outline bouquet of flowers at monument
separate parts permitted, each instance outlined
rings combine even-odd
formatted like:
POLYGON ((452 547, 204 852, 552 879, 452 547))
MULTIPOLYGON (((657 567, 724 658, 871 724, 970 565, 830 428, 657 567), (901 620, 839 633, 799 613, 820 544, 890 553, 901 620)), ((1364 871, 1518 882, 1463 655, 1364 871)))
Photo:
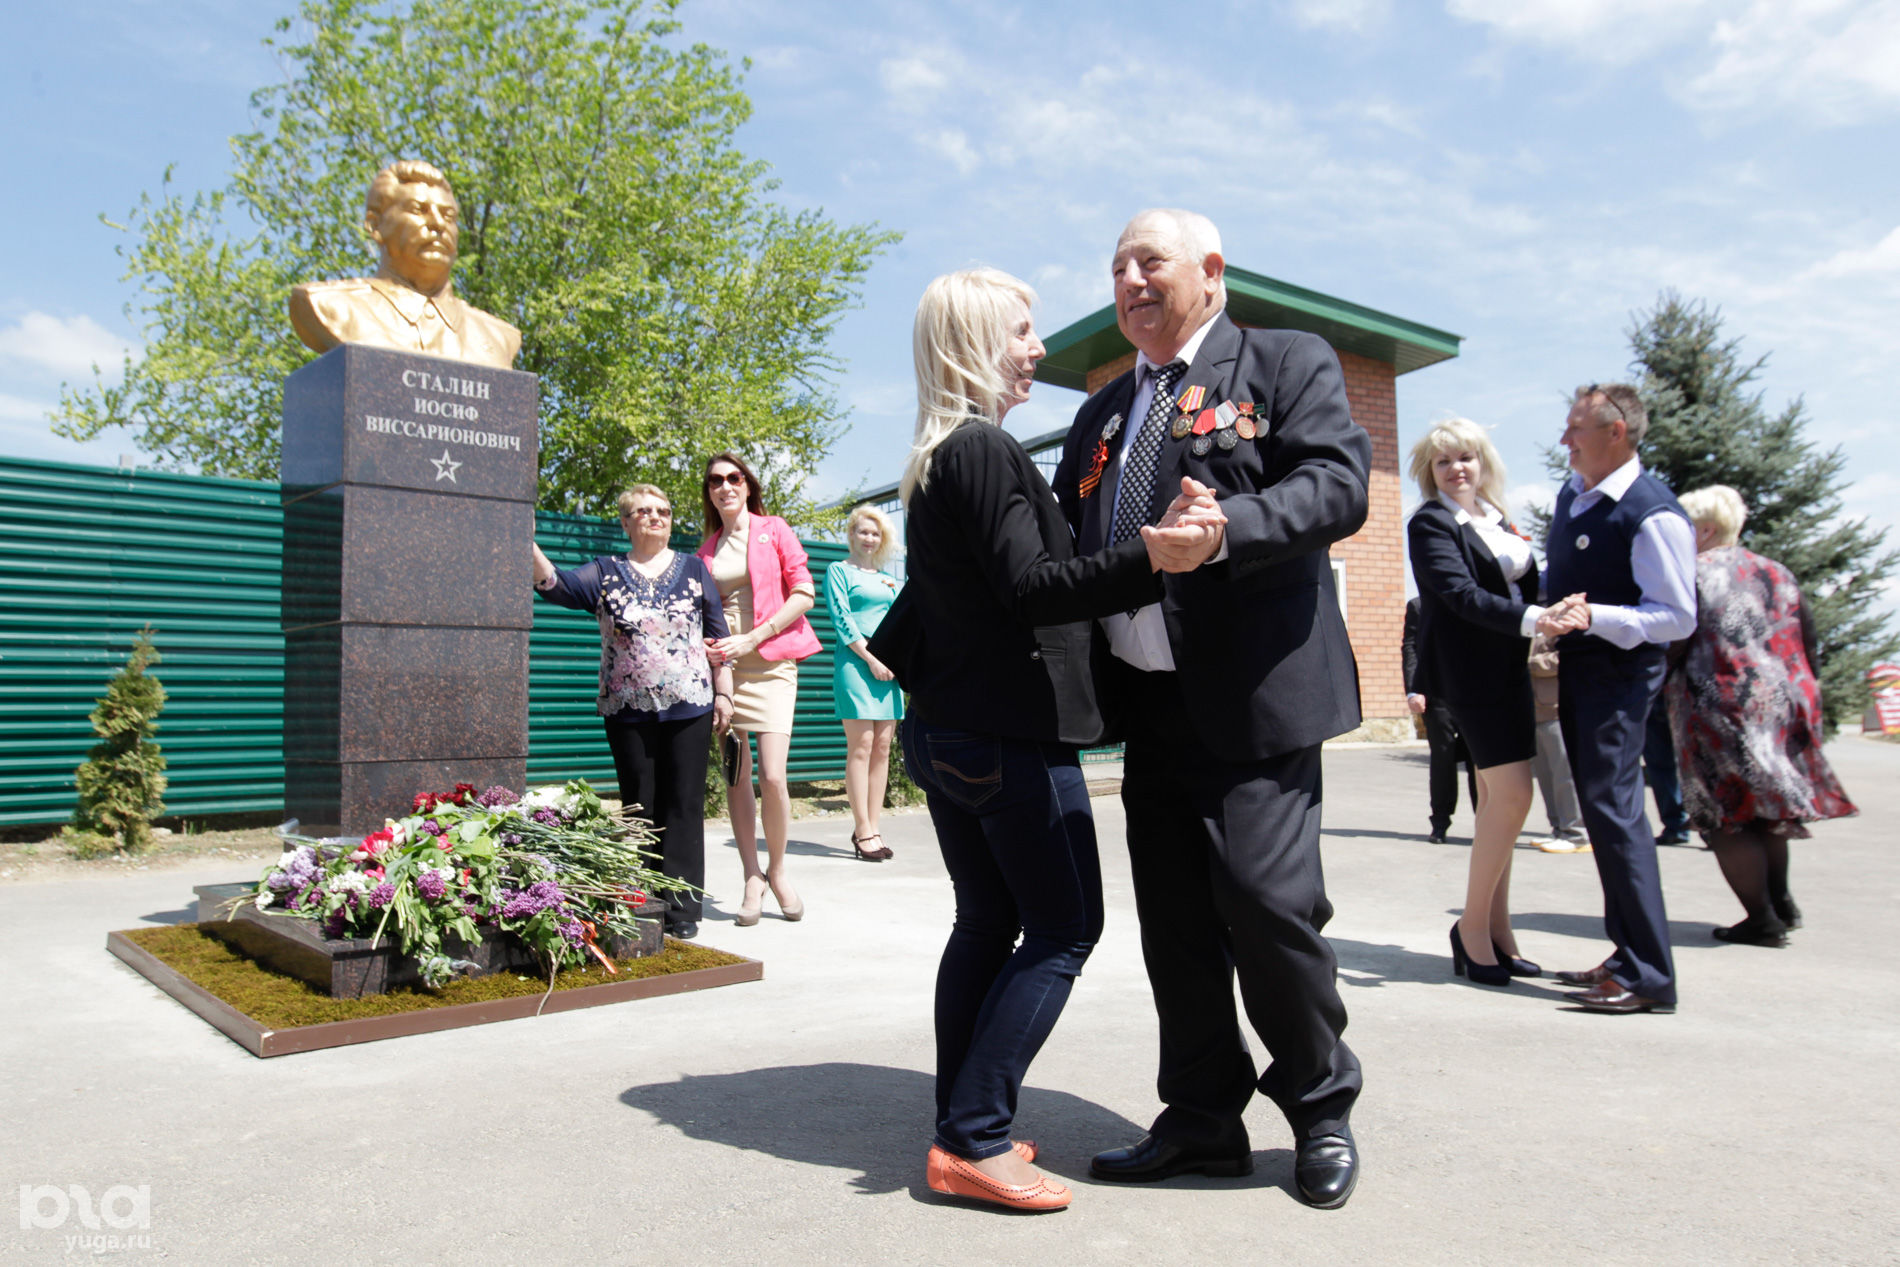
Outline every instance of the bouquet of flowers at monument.
POLYGON ((474 966, 455 957, 456 944, 474 945, 488 932, 510 933, 532 951, 550 973, 593 957, 613 972, 617 970, 601 942, 640 937, 634 914, 651 893, 689 888, 654 868, 652 826, 626 813, 609 814, 590 786, 579 780, 518 794, 500 785, 478 792, 471 784, 457 784, 453 792, 417 794, 409 814, 333 852, 315 842, 301 844, 271 865, 247 900, 261 910, 317 920, 328 939, 392 937, 402 953, 415 959, 424 984, 434 988, 474 966))

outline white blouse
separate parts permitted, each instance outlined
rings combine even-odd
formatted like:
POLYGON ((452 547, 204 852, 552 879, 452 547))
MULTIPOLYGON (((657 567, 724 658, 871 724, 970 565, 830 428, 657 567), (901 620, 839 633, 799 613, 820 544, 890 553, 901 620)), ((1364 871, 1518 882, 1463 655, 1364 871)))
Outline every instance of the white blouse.
POLYGON ((1496 559, 1507 580, 1517 581, 1532 567, 1534 562, 1530 544, 1505 526, 1501 512, 1483 502, 1479 502, 1483 517, 1474 517, 1450 497, 1440 492, 1439 499, 1453 513, 1458 524, 1470 523, 1481 541, 1496 559))

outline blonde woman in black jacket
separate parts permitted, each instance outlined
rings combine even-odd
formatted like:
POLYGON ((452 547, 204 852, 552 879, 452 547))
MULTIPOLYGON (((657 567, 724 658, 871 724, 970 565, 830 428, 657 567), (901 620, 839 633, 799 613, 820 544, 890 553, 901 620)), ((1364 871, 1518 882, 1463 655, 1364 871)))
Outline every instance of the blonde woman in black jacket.
POLYGON ((1408 523, 1408 548, 1420 599, 1418 690, 1445 701, 1477 771, 1478 796, 1465 908, 1450 934, 1455 973, 1480 984, 1509 985, 1513 976, 1540 976, 1538 966, 1521 958, 1509 921, 1509 888, 1512 854, 1532 802, 1531 762, 1536 750, 1534 704, 1528 668, 1530 633, 1542 608, 1537 606, 1538 569, 1528 540, 1519 535, 1506 516, 1503 466, 1485 432, 1471 421, 1454 417, 1438 424, 1413 448, 1410 467, 1424 500, 1408 523))
POLYGON ((1051 491, 1024 449, 998 425, 1026 397, 1043 350, 1031 320, 1032 291, 1017 279, 991 269, 942 276, 926 288, 912 338, 919 394, 917 437, 901 485, 906 507, 908 584, 870 646, 912 696, 900 733, 907 767, 922 786, 956 895, 956 920, 942 959, 936 987, 937 1123, 926 1172, 932 1190, 1022 1210, 1054 1210, 1069 1204, 1070 1190, 1033 1169, 1034 1145, 1009 1138, 1018 1091, 1102 928, 1103 908, 1095 835, 1077 747, 1100 740, 1105 728, 1091 673, 1092 617, 1154 602, 1160 593, 1157 569, 1213 552, 1219 515, 1210 497, 1179 497, 1165 524, 1092 557, 1075 558, 1070 530, 1051 491))

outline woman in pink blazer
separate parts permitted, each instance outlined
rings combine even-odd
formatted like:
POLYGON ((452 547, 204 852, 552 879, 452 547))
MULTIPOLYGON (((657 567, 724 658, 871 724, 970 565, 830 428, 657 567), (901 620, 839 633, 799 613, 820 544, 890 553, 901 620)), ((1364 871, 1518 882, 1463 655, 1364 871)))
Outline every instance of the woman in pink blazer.
POLYGON ((713 663, 732 666, 734 687, 732 729, 739 742, 740 764, 728 792, 729 813, 744 873, 744 898, 735 922, 742 927, 757 924, 768 887, 787 921, 800 920, 805 908, 784 872, 791 806, 786 771, 797 686, 797 662, 817 652, 821 645, 806 616, 816 599, 806 553, 784 520, 764 513, 760 483, 740 456, 726 451, 708 461, 702 495, 706 537, 696 554, 707 563, 721 596, 730 636, 707 641, 713 663), (769 862, 760 869, 756 851, 755 805, 760 804, 769 862), (757 735, 760 794, 754 800, 750 735, 757 735))

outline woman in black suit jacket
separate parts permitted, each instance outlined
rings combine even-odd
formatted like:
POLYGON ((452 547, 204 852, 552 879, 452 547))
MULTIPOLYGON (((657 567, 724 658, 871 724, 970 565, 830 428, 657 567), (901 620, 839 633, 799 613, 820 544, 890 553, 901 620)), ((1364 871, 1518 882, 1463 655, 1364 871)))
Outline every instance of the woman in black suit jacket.
POLYGON ((1529 634, 1537 614, 1538 570, 1528 543, 1505 518, 1504 469, 1483 429, 1466 419, 1450 419, 1435 426, 1412 450, 1411 469, 1424 499, 1408 524, 1409 553, 1420 600, 1418 691, 1443 700, 1464 738, 1477 774, 1478 793, 1465 908, 1450 934, 1455 973, 1484 984, 1509 985, 1512 975, 1537 976, 1540 969, 1520 957, 1509 917, 1509 880, 1513 852, 1531 805, 1535 716, 1528 666, 1529 634))
POLYGON ((919 394, 917 435, 901 484, 906 510, 908 584, 869 645, 911 694, 901 733, 907 767, 925 794, 956 897, 956 920, 941 962, 936 986, 937 1124, 926 1177, 931 1189, 1024 1210, 1062 1209, 1071 1193, 1033 1169, 1034 1146, 1009 1139, 1015 1104, 1028 1065, 1050 1032, 1102 927, 1103 909, 1095 836, 1077 745, 1098 741, 1105 729, 1089 667, 1094 617, 1155 602, 1162 592, 1148 542, 1188 542, 1221 520, 1207 497, 1180 522, 1181 498, 1169 523, 1089 558, 1075 558, 1070 531, 1052 492, 1022 447, 996 424, 1027 396, 1042 349, 1031 320, 1032 290, 1006 273, 978 270, 941 276, 925 290, 912 338, 919 394))

